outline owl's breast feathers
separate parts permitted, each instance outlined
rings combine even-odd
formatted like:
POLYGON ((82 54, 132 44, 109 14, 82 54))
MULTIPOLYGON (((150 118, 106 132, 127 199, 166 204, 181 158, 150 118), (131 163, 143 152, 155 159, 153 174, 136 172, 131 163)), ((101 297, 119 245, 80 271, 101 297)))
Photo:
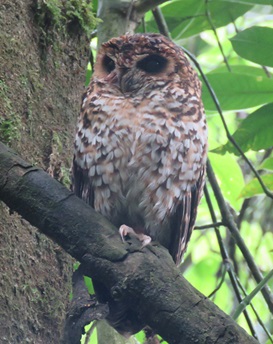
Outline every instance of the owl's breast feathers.
POLYGON ((169 249, 176 263, 180 260, 185 248, 196 217, 196 209, 202 193, 207 146, 206 124, 198 90, 188 87, 168 87, 150 92, 146 98, 126 98, 97 90, 96 81, 93 80, 84 96, 77 131, 75 143, 74 174, 79 183, 75 182, 75 191, 101 213, 118 226, 124 223, 151 236, 169 249))

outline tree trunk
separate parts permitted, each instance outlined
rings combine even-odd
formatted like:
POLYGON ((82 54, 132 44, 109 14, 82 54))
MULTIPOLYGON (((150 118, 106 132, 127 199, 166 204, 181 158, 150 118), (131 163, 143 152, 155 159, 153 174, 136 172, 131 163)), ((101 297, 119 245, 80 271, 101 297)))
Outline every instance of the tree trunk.
MULTIPOLYGON (((0 13, 0 139, 18 151, 23 157, 47 170, 60 180, 68 180, 72 151, 74 130, 85 78, 85 69, 88 53, 88 39, 76 22, 73 27, 63 26, 58 15, 58 1, 54 1, 56 7, 50 9, 44 2, 37 0, 1 0, 0 13)), ((72 258, 17 214, 10 214, 9 209, 0 202, 0 290, 0 333, 1 343, 33 343, 37 344, 58 343, 61 335, 65 313, 71 287, 72 258)))

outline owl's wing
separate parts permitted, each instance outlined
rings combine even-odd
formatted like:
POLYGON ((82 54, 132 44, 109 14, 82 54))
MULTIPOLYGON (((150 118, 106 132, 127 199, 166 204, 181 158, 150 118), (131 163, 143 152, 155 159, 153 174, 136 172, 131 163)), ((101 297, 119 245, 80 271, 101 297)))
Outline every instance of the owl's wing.
POLYGON ((90 180, 88 176, 88 170, 84 170, 76 164, 75 160, 74 158, 72 169, 72 190, 78 197, 82 199, 91 206, 94 207, 94 194, 90 180))
POLYGON ((170 227, 172 232, 171 243, 169 251, 173 258, 176 264, 181 263, 182 257, 186 250, 188 242, 192 233, 196 218, 197 214, 197 210, 200 199, 202 195, 205 178, 205 166, 201 172, 199 178, 196 183, 192 188, 191 191, 184 195, 183 199, 178 206, 175 212, 170 220, 170 227))

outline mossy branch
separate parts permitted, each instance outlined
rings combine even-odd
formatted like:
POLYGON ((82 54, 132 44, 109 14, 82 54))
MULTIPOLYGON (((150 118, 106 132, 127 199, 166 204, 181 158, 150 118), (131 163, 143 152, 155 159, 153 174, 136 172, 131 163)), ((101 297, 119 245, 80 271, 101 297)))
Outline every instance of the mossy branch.
POLYGON ((192 344, 198 342, 245 344, 258 343, 251 337, 228 316, 203 295, 193 288, 183 277, 173 262, 169 254, 164 248, 157 246, 152 246, 140 249, 138 244, 131 245, 123 244, 115 227, 57 181, 48 176, 43 170, 33 167, 4 145, 0 143, 0 197, 12 210, 16 211, 33 225, 57 243, 71 255, 85 265, 85 273, 99 281, 105 285, 114 300, 125 300, 129 307, 136 311, 140 318, 171 344, 192 344))

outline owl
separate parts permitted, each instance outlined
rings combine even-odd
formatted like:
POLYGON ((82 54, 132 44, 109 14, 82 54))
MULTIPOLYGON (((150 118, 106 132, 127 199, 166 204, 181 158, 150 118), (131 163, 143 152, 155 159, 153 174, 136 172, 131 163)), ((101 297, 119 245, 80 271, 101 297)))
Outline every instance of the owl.
POLYGON ((167 248, 176 264, 180 263, 193 229, 204 183, 207 154, 207 128, 201 96, 201 83, 181 49, 166 37, 158 34, 133 34, 111 39, 102 45, 98 54, 91 82, 83 96, 76 134, 73 167, 74 192, 119 228, 122 240, 127 234, 137 236, 146 246, 151 240, 158 242, 167 248))

